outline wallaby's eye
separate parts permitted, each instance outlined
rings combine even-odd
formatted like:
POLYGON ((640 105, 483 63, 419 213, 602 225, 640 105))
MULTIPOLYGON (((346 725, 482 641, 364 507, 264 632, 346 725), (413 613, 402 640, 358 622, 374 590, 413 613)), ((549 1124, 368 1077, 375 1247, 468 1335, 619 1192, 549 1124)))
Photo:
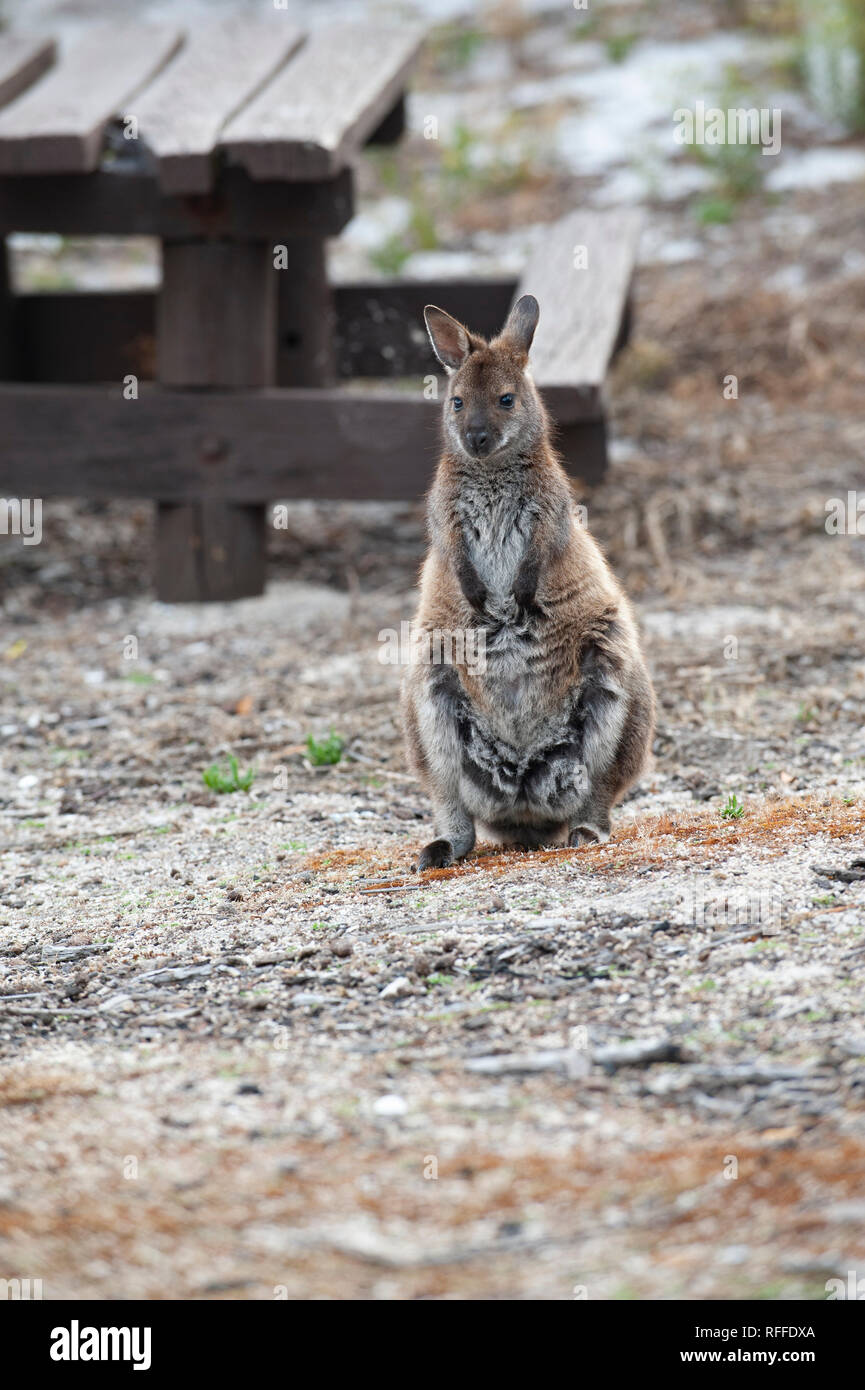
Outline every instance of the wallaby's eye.
POLYGON ((512 409, 514 402, 514 396, 510 393, 506 393, 499 397, 499 404, 506 409, 512 409))
POLYGON ((453 408, 456 410, 462 409, 463 405, 463 399, 455 395, 452 399, 453 408))

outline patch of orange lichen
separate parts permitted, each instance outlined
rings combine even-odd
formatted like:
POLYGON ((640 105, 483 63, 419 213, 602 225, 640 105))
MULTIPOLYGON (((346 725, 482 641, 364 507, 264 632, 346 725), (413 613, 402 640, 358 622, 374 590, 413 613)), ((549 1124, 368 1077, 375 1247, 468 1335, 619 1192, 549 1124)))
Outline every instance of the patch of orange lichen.
POLYGON ((738 820, 723 821, 716 811, 685 810, 646 817, 618 826, 606 845, 524 851, 483 844, 459 864, 414 875, 412 869, 416 846, 390 852, 385 863, 376 849, 335 849, 305 858, 302 868, 343 881, 355 871, 371 878, 369 884, 355 882, 355 888, 403 888, 411 884, 423 885, 481 873, 499 874, 565 860, 577 860, 581 868, 593 873, 612 873, 632 868, 669 866, 682 858, 710 865, 722 862, 727 851, 745 846, 764 859, 779 855, 798 837, 822 836, 842 840, 865 834, 865 806, 845 804, 841 799, 803 800, 793 798, 761 805, 738 820))

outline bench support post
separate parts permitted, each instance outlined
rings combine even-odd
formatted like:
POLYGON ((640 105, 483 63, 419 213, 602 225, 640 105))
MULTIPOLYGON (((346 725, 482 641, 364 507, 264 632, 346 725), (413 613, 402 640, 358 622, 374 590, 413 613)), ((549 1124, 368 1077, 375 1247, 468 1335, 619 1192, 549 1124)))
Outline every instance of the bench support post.
POLYGON ((291 237, 283 243, 286 268, 278 271, 278 326, 277 381, 279 386, 302 387, 322 387, 334 384, 336 373, 335 340, 335 312, 332 292, 327 280, 324 242, 320 237, 291 237))
MULTIPOLYGON (((157 306, 157 356, 159 381, 168 386, 223 388, 273 386, 276 374, 276 306, 277 280, 271 247, 261 242, 193 241, 163 242, 163 278, 157 306)), ((207 498, 191 504, 156 503, 156 597, 167 602, 226 600, 262 594, 266 575, 266 502, 237 505, 207 498)), ((198 442, 202 459, 216 462, 225 455, 226 442, 209 437, 198 442)))

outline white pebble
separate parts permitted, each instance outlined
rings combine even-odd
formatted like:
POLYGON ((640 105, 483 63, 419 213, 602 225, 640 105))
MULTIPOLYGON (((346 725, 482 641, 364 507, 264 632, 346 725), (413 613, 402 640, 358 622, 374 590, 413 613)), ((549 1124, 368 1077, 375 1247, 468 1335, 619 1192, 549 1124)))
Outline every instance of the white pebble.
POLYGON ((401 1116, 407 1113, 408 1105, 403 1098, 395 1094, 389 1094, 379 1098, 374 1102, 373 1109, 377 1115, 389 1117, 401 1116))
POLYGON ((384 999, 403 995, 411 990, 411 984, 407 977, 403 976, 393 979, 380 993, 380 998, 384 999))

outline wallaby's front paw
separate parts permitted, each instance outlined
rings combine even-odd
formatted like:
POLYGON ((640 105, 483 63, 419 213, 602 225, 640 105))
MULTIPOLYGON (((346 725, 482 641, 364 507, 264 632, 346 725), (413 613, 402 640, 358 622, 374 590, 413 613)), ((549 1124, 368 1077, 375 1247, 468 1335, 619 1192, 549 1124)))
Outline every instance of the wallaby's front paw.
POLYGON ((488 595, 488 591, 467 554, 463 552, 459 559, 457 569, 458 579, 464 596, 474 611, 483 616, 488 595))
POLYGON ((454 854, 451 842, 445 839, 437 839, 425 846, 421 853, 417 867, 418 873, 427 870, 448 867, 454 863, 454 854))
POLYGON ((531 551, 529 556, 524 560, 516 574, 512 591, 512 595, 517 607, 520 616, 527 618, 536 616, 542 611, 540 605, 535 601, 538 587, 540 567, 536 556, 531 551))
POLYGON ((536 596, 536 579, 532 576, 528 582, 521 582, 519 574, 512 589, 512 596, 519 610, 536 610, 535 600, 536 596))

